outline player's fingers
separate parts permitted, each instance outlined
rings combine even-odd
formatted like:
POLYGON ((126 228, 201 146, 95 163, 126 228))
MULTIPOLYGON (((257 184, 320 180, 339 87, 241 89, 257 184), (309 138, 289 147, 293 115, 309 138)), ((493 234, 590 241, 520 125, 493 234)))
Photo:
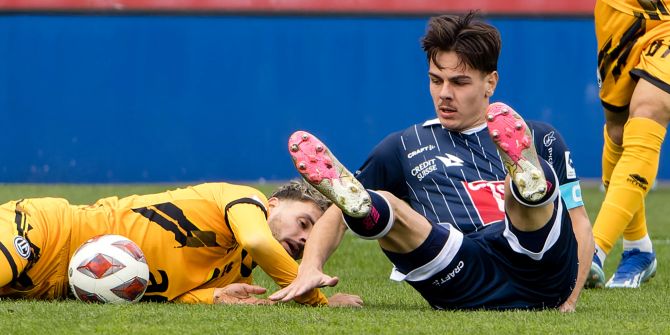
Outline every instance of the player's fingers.
POLYGON ((264 294, 267 290, 263 287, 255 285, 246 284, 242 284, 244 285, 243 287, 246 293, 251 294, 264 294))
POLYGON ((286 294, 285 292, 286 288, 280 290, 275 292, 268 297, 268 299, 275 301, 282 299, 286 294))
POLYGON ((279 301, 283 302, 287 302, 293 300, 298 294, 299 290, 295 285, 291 287, 286 287, 289 289, 284 292, 284 296, 279 299, 279 301))
POLYGON ((336 286, 339 282, 339 278, 337 277, 323 276, 326 278, 323 278, 319 287, 323 287, 327 286, 332 287, 336 286))

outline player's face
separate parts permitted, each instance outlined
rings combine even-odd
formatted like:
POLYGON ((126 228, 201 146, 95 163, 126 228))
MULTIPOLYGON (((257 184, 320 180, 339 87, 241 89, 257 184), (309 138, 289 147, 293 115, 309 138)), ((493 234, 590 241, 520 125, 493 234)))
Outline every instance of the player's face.
POLYGON ((432 60, 429 67, 430 91, 437 116, 443 127, 455 131, 463 131, 481 125, 485 122, 485 111, 489 104, 489 98, 493 93, 499 76, 496 71, 487 74, 469 67, 461 63, 456 53, 451 52, 439 52, 437 58, 440 68, 432 60))
POLYGON ((324 213, 315 203, 308 201, 298 201, 283 199, 272 198, 268 200, 270 208, 268 216, 268 223, 274 237, 294 259, 301 259, 305 243, 310 233, 315 222, 324 213))

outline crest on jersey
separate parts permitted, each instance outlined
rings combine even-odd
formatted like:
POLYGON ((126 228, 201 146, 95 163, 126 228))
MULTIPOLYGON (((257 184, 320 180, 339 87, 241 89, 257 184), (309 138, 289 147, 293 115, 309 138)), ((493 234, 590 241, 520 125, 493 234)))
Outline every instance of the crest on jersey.
POLYGON ((483 225, 487 225, 504 219, 504 181, 492 181, 478 180, 480 181, 468 182, 462 182, 467 193, 483 225))
POLYGON ((444 163, 446 167, 459 167, 463 166, 464 161, 458 157, 447 153, 447 154, 444 155, 447 157, 437 156, 436 156, 440 161, 444 163))
POLYGON ((31 252, 29 243, 25 238, 21 236, 18 236, 14 238, 14 246, 19 256, 25 259, 29 259, 31 252))
POLYGON ((548 133, 543 137, 543 143, 545 147, 550 147, 556 139, 554 130, 548 133))

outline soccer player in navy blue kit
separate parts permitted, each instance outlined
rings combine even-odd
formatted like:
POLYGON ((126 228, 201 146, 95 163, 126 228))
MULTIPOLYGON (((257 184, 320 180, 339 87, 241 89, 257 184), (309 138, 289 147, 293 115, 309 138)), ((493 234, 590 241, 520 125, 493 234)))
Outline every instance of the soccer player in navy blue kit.
POLYGON ((489 102, 498 81, 497 62, 501 45, 499 33, 494 27, 474 19, 471 13, 464 16, 441 16, 432 18, 422 42, 429 64, 430 89, 437 117, 388 136, 372 152, 355 177, 344 168, 321 142, 309 133, 298 131, 289 139, 289 149, 299 173, 337 205, 330 208, 315 226, 296 279, 292 284, 272 295, 269 299, 287 301, 311 288, 335 285, 339 279, 322 273, 322 266, 339 244, 347 227, 361 238, 378 240, 380 247, 394 265, 391 278, 408 282, 436 309, 525 309, 558 308, 562 311, 573 312, 593 254, 593 238, 588 217, 582 203, 578 180, 567 148, 558 132, 547 124, 536 122, 527 123, 508 105, 489 102))

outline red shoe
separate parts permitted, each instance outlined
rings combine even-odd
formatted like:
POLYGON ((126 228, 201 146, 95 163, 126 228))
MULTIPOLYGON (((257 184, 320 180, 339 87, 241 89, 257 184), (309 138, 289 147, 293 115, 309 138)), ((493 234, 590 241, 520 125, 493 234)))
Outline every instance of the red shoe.
POLYGON ((371 204, 370 196, 364 188, 348 170, 332 155, 327 147, 316 137, 304 131, 296 131, 289 138, 288 146, 291 157, 298 171, 306 181, 327 197, 347 215, 358 218, 365 217, 370 212, 371 204))
POLYGON ((501 157, 514 183, 520 192, 520 196, 526 200, 532 202, 538 201, 544 197, 548 188, 547 182, 540 164, 534 144, 532 140, 532 135, 522 117, 510 107, 497 101, 487 108, 487 120, 489 133, 498 147, 501 157))

